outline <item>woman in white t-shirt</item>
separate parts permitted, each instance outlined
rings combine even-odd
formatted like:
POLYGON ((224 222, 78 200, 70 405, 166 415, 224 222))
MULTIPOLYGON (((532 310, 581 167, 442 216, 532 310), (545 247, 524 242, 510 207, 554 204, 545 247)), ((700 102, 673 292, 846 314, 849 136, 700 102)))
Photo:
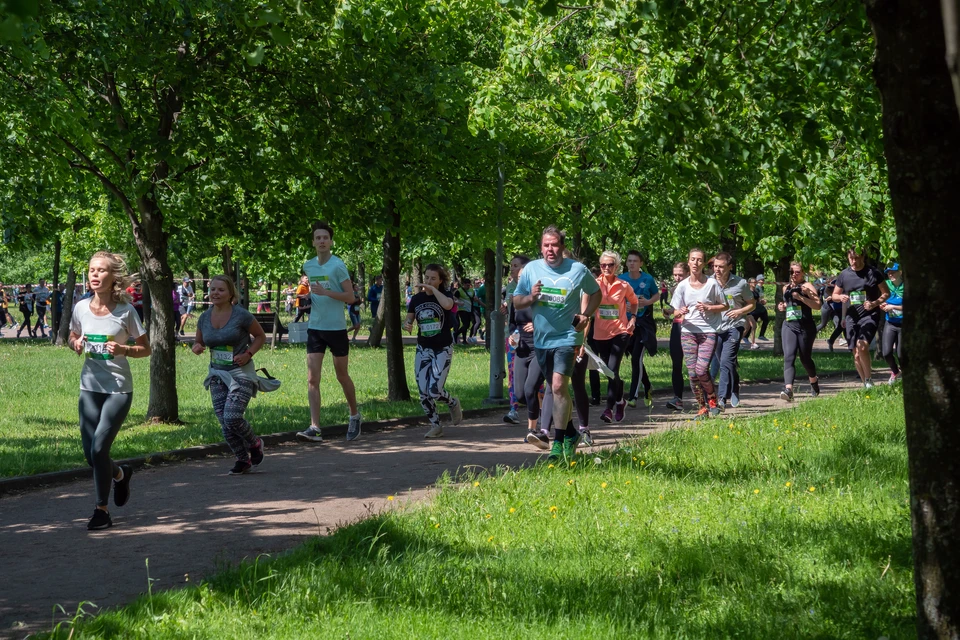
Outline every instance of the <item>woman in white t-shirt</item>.
POLYGON ((692 248, 688 254, 689 277, 678 284, 673 294, 670 305, 674 309, 673 318, 680 323, 681 344, 692 390, 699 404, 698 417, 719 415, 720 411, 717 402, 716 390, 709 372, 709 366, 716 344, 716 328, 721 320, 721 314, 729 308, 719 284, 714 280, 710 280, 702 273, 706 255, 700 248, 692 248))
POLYGON ((132 469, 126 465, 118 465, 110 458, 110 448, 128 413, 132 403, 133 383, 128 358, 148 357, 151 353, 146 334, 125 290, 133 280, 127 273, 126 266, 121 256, 107 252, 97 252, 90 259, 88 270, 89 286, 94 295, 79 302, 73 313, 68 344, 77 354, 85 357, 80 379, 79 415, 83 450, 88 464, 93 468, 97 499, 95 511, 87 525, 90 530, 107 528, 113 525, 107 508, 112 480, 115 506, 123 506, 129 498, 132 469), (132 337, 136 344, 127 344, 132 337))

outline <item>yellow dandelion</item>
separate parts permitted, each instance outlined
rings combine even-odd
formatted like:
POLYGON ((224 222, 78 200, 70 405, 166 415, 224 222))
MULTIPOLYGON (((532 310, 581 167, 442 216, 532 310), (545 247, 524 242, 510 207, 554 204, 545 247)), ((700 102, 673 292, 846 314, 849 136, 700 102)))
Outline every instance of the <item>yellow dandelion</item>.
POLYGON ((601 488, 603 489, 607 488, 608 484, 607 482, 602 482, 601 484, 601 488))
POLYGON ((434 528, 440 528, 440 523, 435 523, 434 526, 434 528))
POLYGON ((473 484, 474 487, 477 487, 481 484, 477 481, 476 480, 473 484))
POLYGON ((553 464, 549 464, 548 467, 549 469, 553 469, 554 467, 554 465, 553 464))
POLYGON ((487 541, 490 542, 492 542, 494 540, 494 536, 490 536, 487 541))
POLYGON ((792 486, 792 483, 788 481, 785 484, 786 487, 788 487, 792 486))
POLYGON ((645 466, 645 461, 641 460, 640 462, 641 466, 645 466))
POLYGON ((492 516, 491 514, 487 513, 485 516, 486 519, 490 519, 492 516))
POLYGON ((557 512, 558 508, 555 506, 551 506, 549 510, 551 511, 549 512, 557 512))
POLYGON ((830 482, 834 482, 835 479, 834 478, 830 478, 830 482))
POLYGON ((631 481, 627 480, 625 483, 625 485, 630 485, 631 483, 631 481))
POLYGON ((719 435, 716 434, 712 437, 715 439, 719 439, 719 435))
POLYGON ((783 447, 782 446, 778 446, 777 449, 778 451, 782 450, 783 447))
POLYGON ((388 501, 392 501, 394 500, 394 496, 392 495, 386 497, 388 501))
POLYGON ((513 513, 517 510, 516 509, 512 507, 509 509, 509 513, 513 513))
POLYGON ((870 399, 870 395, 866 395, 865 397, 866 399, 870 399))
POLYGON ((758 489, 754 489, 754 494, 759 494, 760 492, 760 490, 758 489))
POLYGON ((568 485, 572 485, 574 483, 573 479, 569 479, 567 483, 568 485))
POLYGON ((577 463, 577 461, 575 460, 570 462, 570 467, 572 467, 576 465, 577 463))
POLYGON ((663 500, 664 497, 663 494, 660 494, 659 497, 660 500, 663 500))
POLYGON ((557 515, 555 514, 553 514, 552 518, 555 519, 557 518, 557 515))
POLYGON ((810 492, 814 492, 816 489, 816 487, 812 486, 808 488, 810 492))
POLYGON ((734 422, 733 424, 732 422, 728 424, 728 428, 733 429, 734 427, 734 422))
POLYGON ((633 461, 637 461, 637 458, 635 457, 633 457, 633 461))

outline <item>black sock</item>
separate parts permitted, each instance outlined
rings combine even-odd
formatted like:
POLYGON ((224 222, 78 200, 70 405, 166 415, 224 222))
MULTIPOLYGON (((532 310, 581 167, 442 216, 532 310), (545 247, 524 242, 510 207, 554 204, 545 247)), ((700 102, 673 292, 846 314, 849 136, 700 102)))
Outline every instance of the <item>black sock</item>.
POLYGON ((564 431, 560 429, 556 428, 554 430, 554 441, 556 442, 560 442, 562 443, 564 439, 564 431))
POLYGON ((578 436, 577 430, 574 428, 572 420, 569 421, 565 430, 565 436, 572 438, 578 436))

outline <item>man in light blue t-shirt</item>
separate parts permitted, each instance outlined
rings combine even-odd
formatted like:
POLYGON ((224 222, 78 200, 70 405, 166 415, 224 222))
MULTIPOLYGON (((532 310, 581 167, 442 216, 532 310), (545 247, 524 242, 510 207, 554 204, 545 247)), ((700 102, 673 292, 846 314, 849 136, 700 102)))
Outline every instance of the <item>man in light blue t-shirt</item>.
POLYGON ((336 375, 344 393, 350 412, 347 435, 347 440, 352 440, 359 436, 361 428, 361 417, 357 407, 355 386, 348 372, 349 342, 344 315, 346 305, 354 303, 356 299, 349 273, 343 261, 331 253, 333 244, 333 230, 326 222, 315 222, 312 228, 312 240, 318 256, 303 263, 303 271, 309 281, 311 304, 307 335, 308 397, 310 408, 311 424, 309 428, 297 434, 300 439, 313 442, 322 442, 323 438, 319 427, 321 399, 319 388, 324 356, 328 346, 333 356, 336 375))
POLYGON ((565 234, 551 224, 542 232, 541 245, 542 259, 529 262, 521 272, 513 297, 513 304, 516 309, 532 308, 535 353, 542 372, 551 386, 554 398, 553 411, 554 441, 547 461, 557 461, 562 458, 573 459, 579 437, 571 420, 571 404, 569 382, 574 369, 576 347, 582 343, 582 333, 599 306, 602 296, 598 283, 584 265, 571 259, 563 257, 565 234), (583 294, 590 296, 584 305, 583 294))

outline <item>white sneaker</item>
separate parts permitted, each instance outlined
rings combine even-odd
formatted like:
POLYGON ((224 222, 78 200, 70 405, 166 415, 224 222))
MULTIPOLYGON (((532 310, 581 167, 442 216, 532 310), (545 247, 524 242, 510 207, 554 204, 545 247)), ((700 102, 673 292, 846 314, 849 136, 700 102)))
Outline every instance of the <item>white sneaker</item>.
POLYGON ((754 343, 750 345, 750 350, 759 350, 760 348, 760 346, 758 344, 754 343))
POLYGON ((871 379, 869 379, 864 382, 864 388, 867 389, 871 389, 875 386, 871 379))
POLYGON ((457 425, 461 423, 463 418, 463 413, 462 406, 458 398, 452 398, 449 407, 451 415, 452 424, 457 425))
POLYGON ((424 437, 429 439, 430 438, 435 438, 442 437, 443 433, 442 425, 438 424, 431 427, 426 433, 424 437))

